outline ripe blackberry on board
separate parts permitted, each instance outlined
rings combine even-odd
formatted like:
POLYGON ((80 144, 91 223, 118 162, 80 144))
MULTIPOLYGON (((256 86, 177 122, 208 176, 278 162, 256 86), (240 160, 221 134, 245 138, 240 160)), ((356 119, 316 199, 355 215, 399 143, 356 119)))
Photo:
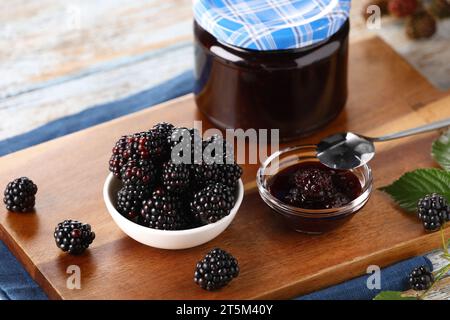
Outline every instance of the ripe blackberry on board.
POLYGON ((216 248, 207 253, 204 258, 197 263, 194 275, 194 282, 202 288, 209 291, 217 290, 225 286, 238 276, 240 271, 237 260, 229 253, 219 248, 216 248))
POLYGON ((80 254, 86 250, 95 238, 95 233, 91 230, 91 226, 75 220, 65 220, 59 224, 55 227, 54 236, 56 244, 62 251, 67 252, 71 254, 80 254))
POLYGON ((7 210, 14 212, 28 212, 33 210, 35 205, 35 196, 37 192, 38 188, 33 182, 33 181, 26 177, 22 177, 9 182, 4 192, 4 197, 3 201, 6 206, 7 210))

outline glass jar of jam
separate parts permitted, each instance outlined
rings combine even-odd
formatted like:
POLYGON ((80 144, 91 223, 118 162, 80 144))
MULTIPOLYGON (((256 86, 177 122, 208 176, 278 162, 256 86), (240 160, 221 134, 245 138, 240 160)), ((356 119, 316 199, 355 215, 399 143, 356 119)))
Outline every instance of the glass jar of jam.
POLYGON ((287 140, 310 134, 328 123, 342 111, 347 99, 347 70, 349 23, 348 16, 350 5, 350 0, 282 1, 260 0, 196 0, 194 4, 195 66, 196 81, 194 90, 197 107, 219 128, 268 129, 279 129, 281 140, 287 140))

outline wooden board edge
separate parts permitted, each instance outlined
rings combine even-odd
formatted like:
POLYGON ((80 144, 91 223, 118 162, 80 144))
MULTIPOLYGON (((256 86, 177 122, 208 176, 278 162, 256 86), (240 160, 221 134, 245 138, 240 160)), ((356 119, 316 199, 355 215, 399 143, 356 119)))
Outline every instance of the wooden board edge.
MULTIPOLYGON (((305 279, 293 284, 263 295, 259 295, 249 298, 256 300, 276 300, 291 299, 313 292, 327 288, 366 274, 367 267, 371 265, 376 265, 383 268, 408 259, 422 255, 434 250, 439 249, 442 245, 441 237, 439 232, 435 232, 400 244, 392 248, 375 252, 368 256, 355 259, 342 264, 325 269, 305 279), (307 288, 315 288, 313 290, 307 288), (416 243, 419 242, 420 246, 416 243)), ((450 238, 450 227, 444 228, 444 235, 450 238)))

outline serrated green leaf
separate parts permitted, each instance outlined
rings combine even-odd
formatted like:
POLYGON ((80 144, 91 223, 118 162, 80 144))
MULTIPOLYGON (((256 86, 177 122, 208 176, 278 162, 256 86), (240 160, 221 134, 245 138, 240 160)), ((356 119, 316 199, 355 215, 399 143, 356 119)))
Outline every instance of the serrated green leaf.
POLYGON ((432 148, 432 155, 435 160, 439 163, 441 167, 448 171, 450 171, 450 130, 449 130, 433 143, 432 148))
POLYGON ((428 169, 419 169, 405 174, 399 179, 392 184, 388 186, 379 189, 387 193, 403 208, 411 212, 415 212, 416 210, 418 200, 428 194, 434 193, 438 193, 444 196, 450 201, 450 172, 439 169, 432 168, 428 169))
POLYGON ((402 292, 394 291, 383 291, 379 293, 373 300, 419 300, 415 297, 408 297, 402 296, 402 292))

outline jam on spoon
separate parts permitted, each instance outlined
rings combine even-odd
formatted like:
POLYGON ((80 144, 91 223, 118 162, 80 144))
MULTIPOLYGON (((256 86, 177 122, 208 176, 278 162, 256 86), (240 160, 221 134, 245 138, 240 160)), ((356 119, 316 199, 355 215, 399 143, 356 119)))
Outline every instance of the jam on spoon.
POLYGON ((275 175, 269 185, 269 190, 272 195, 281 201, 292 206, 307 209, 328 209, 341 207, 349 203, 362 194, 362 189, 361 184, 357 176, 349 170, 338 170, 329 168, 318 162, 302 162, 286 168, 275 175))

